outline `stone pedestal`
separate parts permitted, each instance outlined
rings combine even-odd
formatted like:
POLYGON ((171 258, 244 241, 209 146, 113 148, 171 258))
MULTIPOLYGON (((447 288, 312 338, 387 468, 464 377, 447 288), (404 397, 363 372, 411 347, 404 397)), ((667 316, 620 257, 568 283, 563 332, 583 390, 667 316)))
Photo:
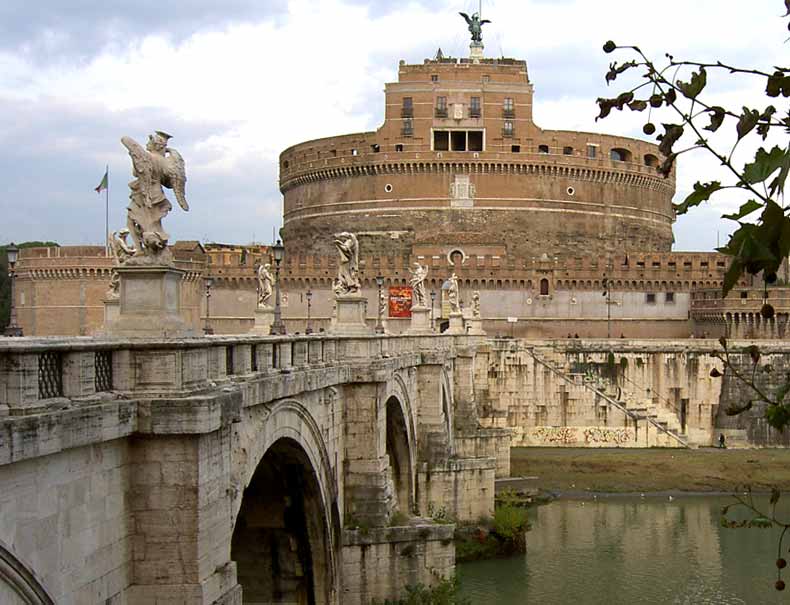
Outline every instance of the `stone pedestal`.
POLYGON ((420 307, 416 306, 411 308, 411 324, 406 333, 412 335, 426 335, 432 333, 430 317, 431 310, 426 307, 420 307))
POLYGON ((464 320, 462 312, 451 312, 449 316, 449 327, 447 331, 448 334, 465 334, 464 320))
POLYGON ((366 311, 367 301, 365 297, 358 295, 336 296, 336 316, 330 329, 330 334, 343 335, 369 335, 374 332, 366 325, 366 311))
MULTIPOLYGON (((116 269, 120 276, 120 294, 117 317, 105 323, 104 332, 107 336, 128 337, 144 337, 148 338, 165 337, 177 338, 196 335, 194 331, 184 320, 181 315, 181 284, 183 272, 172 267, 160 266, 123 266, 116 269)), ((106 314, 113 312, 105 307, 106 314)))
POLYGON ((104 307, 104 326, 107 326, 119 318, 120 310, 120 298, 108 297, 103 301, 104 307))
POLYGON ((484 57, 484 47, 482 43, 473 42, 470 46, 470 58, 473 63, 479 63, 484 57))
POLYGON ((254 322, 254 326, 248 333, 258 336, 267 336, 271 334, 271 327, 274 321, 274 309, 270 307, 257 307, 255 311, 254 322))
POLYGON ((486 335, 482 327, 482 319, 478 317, 473 317, 466 319, 467 329, 468 327, 467 333, 471 335, 477 335, 482 336, 486 335))

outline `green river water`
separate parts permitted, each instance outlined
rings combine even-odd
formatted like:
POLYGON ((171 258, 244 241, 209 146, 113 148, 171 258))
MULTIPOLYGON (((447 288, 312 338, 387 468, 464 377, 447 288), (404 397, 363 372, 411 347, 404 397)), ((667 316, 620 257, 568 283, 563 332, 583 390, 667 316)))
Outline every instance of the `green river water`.
MULTIPOLYGON (((653 604, 769 605, 790 602, 790 566, 782 576, 788 587, 782 594, 775 590, 778 531, 773 529, 724 529, 719 524, 721 506, 734 502, 732 497, 642 497, 623 496, 584 500, 560 500, 531 510, 532 530, 527 533, 527 554, 516 558, 458 564, 462 594, 476 604, 510 605, 532 603, 544 605, 653 604)), ((780 502, 779 510, 784 518, 790 517, 790 502, 780 502)), ((790 540, 785 539, 784 556, 790 561, 790 540)), ((767 496, 757 499, 767 507, 767 496)))

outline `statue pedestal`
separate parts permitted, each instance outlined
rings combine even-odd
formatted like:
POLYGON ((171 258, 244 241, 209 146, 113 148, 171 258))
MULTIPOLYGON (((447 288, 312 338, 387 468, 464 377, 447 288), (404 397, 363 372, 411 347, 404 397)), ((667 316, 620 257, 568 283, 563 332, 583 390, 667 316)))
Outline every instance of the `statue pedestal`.
POLYGON ((120 313, 120 298, 108 297, 103 300, 104 308, 104 327, 118 320, 120 313))
POLYGON ((271 334, 271 327, 274 321, 274 309, 268 306, 260 307, 255 308, 254 324, 253 328, 248 333, 259 336, 267 336, 271 334))
POLYGON ((407 334, 412 335, 428 335, 432 333, 432 329, 430 319, 430 308, 416 306, 411 308, 411 323, 409 329, 407 330, 407 334))
POLYGON ((118 302, 119 307, 117 317, 105 323, 104 329, 105 335, 118 337, 175 338, 195 335, 195 331, 181 317, 181 283, 184 272, 171 267, 159 266, 121 266, 116 269, 120 277, 120 296, 118 302))
POLYGON ((471 42, 473 43, 470 46, 470 58, 473 63, 479 63, 484 57, 484 47, 482 43, 471 42))
POLYGON ((451 312, 449 316, 449 327, 446 333, 449 334, 465 334, 464 320, 462 312, 451 312))
POLYGON ((477 335, 482 336, 486 335, 482 327, 482 319, 479 317, 471 317, 466 320, 466 324, 468 328, 467 333, 471 335, 477 335))
POLYGON ((367 299, 359 295, 336 296, 336 315, 329 332, 336 335, 370 335, 373 331, 366 325, 366 313, 367 299))

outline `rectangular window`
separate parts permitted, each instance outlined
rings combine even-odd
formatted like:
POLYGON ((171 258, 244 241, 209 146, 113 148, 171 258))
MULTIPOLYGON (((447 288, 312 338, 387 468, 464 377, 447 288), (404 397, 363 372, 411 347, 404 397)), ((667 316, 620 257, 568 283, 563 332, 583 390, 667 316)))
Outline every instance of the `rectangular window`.
POLYGON ((467 151, 466 142, 466 131, 451 131, 451 147, 452 151, 467 151))
POLYGON ((404 148, 403 144, 396 144, 395 147, 395 151, 398 152, 403 152, 404 148))
POLYGON ((665 302, 668 303, 674 303, 675 301, 675 293, 673 292, 666 292, 665 297, 665 302))
POLYGON ((520 145, 512 145, 511 148, 511 152, 516 153, 520 153, 521 149, 520 145))
POLYGON ((514 137, 514 124, 511 120, 506 120, 503 124, 503 137, 514 137))
POLYGON ((748 293, 747 291, 744 291, 740 292, 740 298, 743 299, 747 299, 748 297, 748 293))
POLYGON ((587 157, 590 159, 595 159, 597 156, 597 146, 595 145, 588 145, 587 148, 587 157))
POLYGON ((481 118, 481 112, 480 97, 471 97, 470 102, 470 107, 469 112, 471 118, 481 118))
POLYGON ((503 116, 507 118, 511 118, 515 116, 514 102, 513 98, 504 98, 503 105, 503 116))
POLYGON ((433 82, 437 82, 439 81, 439 77, 437 74, 433 74, 432 76, 431 74, 431 81, 433 82))
POLYGON ((483 151, 483 131, 468 131, 468 151, 483 151))
POLYGON ((439 96, 436 100, 436 104, 435 113, 436 117, 446 118, 448 114, 447 105, 447 97, 443 96, 439 96))
POLYGON ((402 125, 402 136, 413 136, 413 118, 404 118, 402 125))
POLYGON ((656 302, 656 294, 654 293, 646 293, 646 303, 649 304, 655 304, 656 302))
POLYGON ((434 131, 434 144, 433 149, 436 151, 449 151, 449 131, 434 131))
POLYGON ((404 97, 402 106, 401 117, 406 118, 413 117, 413 97, 404 97))

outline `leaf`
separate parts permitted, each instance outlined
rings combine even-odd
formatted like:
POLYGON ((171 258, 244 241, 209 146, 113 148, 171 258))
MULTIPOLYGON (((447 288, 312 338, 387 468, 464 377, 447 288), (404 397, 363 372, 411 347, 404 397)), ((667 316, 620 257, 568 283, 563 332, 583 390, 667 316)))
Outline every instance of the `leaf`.
POLYGON ((758 345, 750 345, 747 350, 753 363, 756 364, 759 362, 760 356, 760 351, 758 345))
POLYGON ((673 105, 677 99, 677 95, 674 88, 670 88, 664 96, 665 100, 667 106, 673 105))
POLYGON ((665 124, 662 125, 665 129, 665 133, 657 138, 661 141, 661 143, 658 148, 663 155, 669 157, 672 152, 672 147, 683 134, 684 133, 684 129, 682 125, 674 124, 665 124))
POLYGON ((743 273, 743 265, 741 261, 736 258, 732 262, 723 280, 723 295, 726 296, 737 283, 743 273))
POLYGON ((760 114, 759 110, 751 110, 745 106, 737 125, 738 141, 744 137, 755 128, 759 120, 760 114))
POLYGON ((726 110, 719 106, 714 106, 709 109, 711 123, 703 129, 713 132, 716 132, 721 126, 726 116, 726 110))
POLYGON ((775 397, 776 403, 782 403, 790 390, 790 381, 786 381, 782 386, 780 386, 777 390, 774 397, 775 397))
POLYGON ((609 115, 616 104, 616 99, 598 98, 597 103, 600 109, 600 114, 596 117, 596 121, 605 118, 609 115))
POLYGON ((647 101, 641 100, 635 100, 628 104, 629 109, 633 111, 637 111, 641 112, 647 109, 648 105, 647 101))
POLYGON ((749 200, 748 202, 744 203, 736 213, 732 214, 723 215, 722 218, 737 221, 747 216, 753 212, 763 207, 764 205, 754 200, 749 200))
POLYGON ((670 176, 674 163, 676 159, 677 155, 671 152, 666 158, 662 164, 657 170, 661 174, 666 178, 670 176))
POLYGON ((790 16, 790 0, 785 0, 785 6, 787 10, 786 14, 782 16, 785 17, 790 16))
POLYGON ((766 95, 770 97, 777 97, 781 96, 786 97, 790 96, 790 76, 781 71, 776 71, 775 73, 768 77, 766 88, 766 95))
POLYGON ((753 518, 749 523, 749 527, 761 528, 766 529, 772 527, 773 523, 771 520, 764 516, 760 515, 753 518))
POLYGON ((690 208, 695 207, 706 201, 717 191, 722 189, 720 181, 713 181, 709 183, 695 183, 693 192, 689 195, 686 198, 682 203, 675 206, 676 214, 679 215, 685 214, 690 208))
POLYGON ((790 175, 790 144, 787 149, 785 152, 784 157, 780 165, 780 171, 776 178, 771 183, 769 186, 769 192, 772 197, 778 194, 784 194, 784 188, 787 177, 790 175))
POLYGON ((766 419, 769 425, 778 430, 783 431, 784 427, 790 422, 790 410, 784 405, 770 405, 766 407, 765 414, 766 419))
POLYGON ((693 100, 700 94, 705 87, 707 82, 707 75, 704 67, 701 67, 699 72, 692 73, 690 82, 686 83, 679 81, 676 82, 676 86, 682 93, 686 97, 693 100))
POLYGON ((752 184, 763 182, 777 170, 781 168, 785 162, 790 162, 784 150, 776 145, 769 153, 762 147, 757 151, 754 162, 745 165, 743 171, 743 179, 745 183, 752 184))

